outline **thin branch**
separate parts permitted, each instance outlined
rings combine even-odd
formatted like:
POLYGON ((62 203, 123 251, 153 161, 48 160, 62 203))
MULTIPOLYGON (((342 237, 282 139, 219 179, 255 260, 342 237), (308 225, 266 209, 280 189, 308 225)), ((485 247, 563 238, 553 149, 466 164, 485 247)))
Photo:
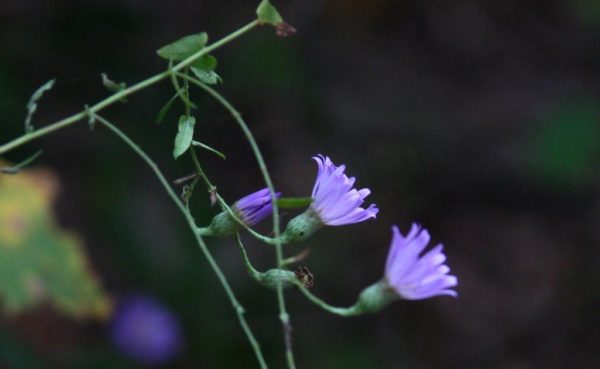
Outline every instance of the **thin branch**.
MULTIPOLYGON (((272 205, 274 244, 276 252, 276 260, 278 269, 284 267, 284 261, 282 249, 282 242, 280 236, 280 219, 276 193, 268 170, 261 152, 251 131, 239 112, 235 109, 231 103, 215 90, 197 79, 181 73, 177 73, 180 78, 186 79, 193 83, 205 91, 219 102, 225 109, 229 111, 233 118, 240 128, 249 144, 256 159, 266 185, 270 193, 272 205)), ((279 309, 279 318, 282 324, 284 335, 284 339, 286 350, 286 360, 289 369, 295 369, 295 363, 292 348, 292 339, 291 334, 292 330, 289 315, 286 309, 283 287, 280 283, 277 287, 277 297, 279 309)))
POLYGON ((258 26, 259 24, 258 20, 255 20, 235 31, 212 44, 202 49, 176 65, 172 68, 161 73, 157 74, 112 95, 90 107, 89 111, 85 110, 27 134, 21 136, 1 146, 0 147, 0 155, 5 153, 28 142, 46 135, 52 132, 73 124, 89 116, 90 112, 94 114, 128 96, 170 77, 173 72, 177 72, 192 64, 196 60, 214 50, 219 48, 258 26))
POLYGON ((114 125, 97 114, 95 118, 120 138, 144 160, 153 171, 158 178, 167 193, 187 220, 189 226, 192 230, 195 236, 198 245, 219 280, 229 299, 237 315, 241 326, 253 348, 261 369, 268 369, 259 345, 250 328, 244 316, 245 310, 236 297, 224 274, 208 249, 202 237, 196 231, 197 227, 193 218, 190 212, 175 193, 158 167, 150 157, 135 143, 123 132, 114 125))

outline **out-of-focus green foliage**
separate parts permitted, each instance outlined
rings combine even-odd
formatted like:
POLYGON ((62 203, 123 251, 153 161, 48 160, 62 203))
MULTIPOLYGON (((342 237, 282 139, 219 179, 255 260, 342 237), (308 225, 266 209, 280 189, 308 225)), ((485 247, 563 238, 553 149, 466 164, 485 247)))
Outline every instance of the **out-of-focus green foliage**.
POLYGON ((58 180, 48 171, 25 171, 16 176, 2 175, 0 180, 0 300, 4 310, 10 313, 16 313, 36 306, 40 303, 47 301, 58 311, 76 317, 90 317, 103 318, 109 313, 111 305, 109 298, 105 295, 88 265, 82 250, 82 242, 73 234, 65 232, 56 226, 52 210, 52 205, 58 186, 58 180))
POLYGON ((594 176, 600 150, 600 106, 588 101, 579 102, 564 104, 556 110, 549 113, 543 120, 538 132, 533 138, 529 146, 531 148, 530 165, 534 173, 557 184, 571 185, 585 182, 594 176))

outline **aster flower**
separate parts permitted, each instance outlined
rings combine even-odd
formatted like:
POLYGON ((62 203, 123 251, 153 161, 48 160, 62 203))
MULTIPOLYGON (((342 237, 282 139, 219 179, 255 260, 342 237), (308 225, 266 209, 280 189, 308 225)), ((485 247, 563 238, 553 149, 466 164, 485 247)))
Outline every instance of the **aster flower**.
POLYGON ((425 253, 423 252, 430 240, 429 232, 413 222, 410 232, 406 236, 402 235, 396 226, 392 227, 393 236, 385 267, 385 277, 388 283, 401 298, 412 300, 423 299, 440 295, 448 295, 456 297, 457 292, 449 288, 457 286, 457 277, 447 274, 450 270, 448 266, 444 264, 446 258, 443 252, 443 246, 439 244, 425 253))
MULTIPOLYGON (((243 222, 249 226, 254 226, 264 219, 272 213, 272 203, 269 189, 265 188, 248 195, 240 199, 233 204, 232 209, 243 222)), ((240 226, 238 222, 232 217, 228 211, 223 211, 215 216, 208 227, 204 228, 199 228, 198 231, 201 235, 210 236, 227 236, 232 234, 239 230, 240 226)), ((275 197, 279 198, 281 193, 277 192, 275 197)))
POLYGON ((370 190, 366 188, 359 190, 353 188, 355 177, 348 178, 345 173, 345 165, 335 166, 328 156, 319 155, 312 158, 318 163, 318 173, 312 193, 313 203, 312 201, 311 208, 318 216, 325 225, 337 226, 361 222, 371 218, 375 218, 379 210, 374 203, 366 209, 359 206, 363 204, 365 198, 370 194, 370 190))
POLYGON ((308 210, 296 217, 290 220, 282 237, 285 242, 305 239, 323 225, 336 226, 358 223, 375 217, 379 210, 373 203, 366 209, 361 207, 366 197, 370 194, 370 190, 365 188, 357 191, 354 187, 355 177, 348 178, 345 173, 345 165, 335 166, 328 156, 319 155, 312 158, 318 163, 318 173, 312 193, 312 201, 308 210))
POLYGON ((110 326, 110 339, 120 352, 129 357, 145 364, 157 364, 164 363, 175 357, 181 349, 183 342, 181 326, 176 316, 160 303, 153 298, 146 296, 132 296, 122 300, 119 304, 113 315, 110 326))
MULTIPOLYGON (((272 203, 269 188, 265 188, 248 195, 238 200, 232 207, 243 221, 250 226, 257 224, 271 214, 272 210, 272 203)), ((280 197, 281 193, 276 193, 276 197, 280 197)))

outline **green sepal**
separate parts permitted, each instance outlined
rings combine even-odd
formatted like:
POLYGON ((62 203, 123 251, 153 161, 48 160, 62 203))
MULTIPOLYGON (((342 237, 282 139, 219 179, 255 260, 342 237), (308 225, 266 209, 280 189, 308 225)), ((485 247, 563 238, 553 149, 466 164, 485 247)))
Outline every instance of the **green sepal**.
POLYGON ((259 283, 268 288, 275 289, 280 284, 285 288, 296 285, 298 280, 294 272, 282 269, 271 269, 263 273, 259 273, 254 277, 259 283))
POLYGON ((300 241, 306 239, 324 225, 318 216, 310 207, 309 209, 289 221, 284 232, 281 236, 284 243, 295 241, 300 241))
POLYGON ((209 226, 203 230, 204 236, 224 237, 232 235, 239 230, 240 226, 226 210, 214 216, 209 226))
POLYGON ((373 313, 380 311, 391 303, 399 299, 399 295, 395 291, 387 282, 386 280, 381 280, 364 289, 360 294, 357 302, 353 307, 353 315, 359 315, 373 313))

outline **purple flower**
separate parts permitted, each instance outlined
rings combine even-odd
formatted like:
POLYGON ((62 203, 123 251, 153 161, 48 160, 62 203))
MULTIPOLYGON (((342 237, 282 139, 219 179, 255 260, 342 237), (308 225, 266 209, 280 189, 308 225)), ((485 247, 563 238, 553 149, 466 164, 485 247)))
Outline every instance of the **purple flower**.
POLYGON ((451 270, 444 263, 446 258, 442 251, 444 246, 439 244, 427 252, 423 253, 430 240, 429 232, 413 222, 410 232, 406 237, 401 234, 397 226, 392 227, 393 236, 385 268, 385 277, 390 286, 404 299, 415 300, 441 295, 457 296, 456 291, 449 289, 457 285, 457 277, 447 274, 451 270))
POLYGON ((318 163, 318 172, 312 195, 313 201, 310 208, 315 212, 324 224, 332 226, 337 226, 356 223, 364 221, 370 218, 375 218, 379 210, 373 203, 366 209, 360 207, 364 200, 370 193, 369 189, 356 190, 353 186, 355 181, 354 177, 349 178, 344 174, 345 164, 337 167, 333 164, 329 157, 319 155, 313 158, 318 163))
POLYGON ((110 326, 110 337, 115 346, 124 354, 138 361, 148 364, 157 364, 166 362, 178 354, 182 345, 182 331, 178 319, 162 304, 150 297, 142 296, 135 296, 126 298, 120 302, 112 318, 110 326))
MULTIPOLYGON (((237 212, 240 217, 247 225, 252 226, 258 223, 271 214, 272 210, 272 203, 269 188, 265 188, 248 195, 239 200, 233 205, 233 209, 237 212)), ((282 193, 276 193, 276 197, 279 198, 282 193)))

